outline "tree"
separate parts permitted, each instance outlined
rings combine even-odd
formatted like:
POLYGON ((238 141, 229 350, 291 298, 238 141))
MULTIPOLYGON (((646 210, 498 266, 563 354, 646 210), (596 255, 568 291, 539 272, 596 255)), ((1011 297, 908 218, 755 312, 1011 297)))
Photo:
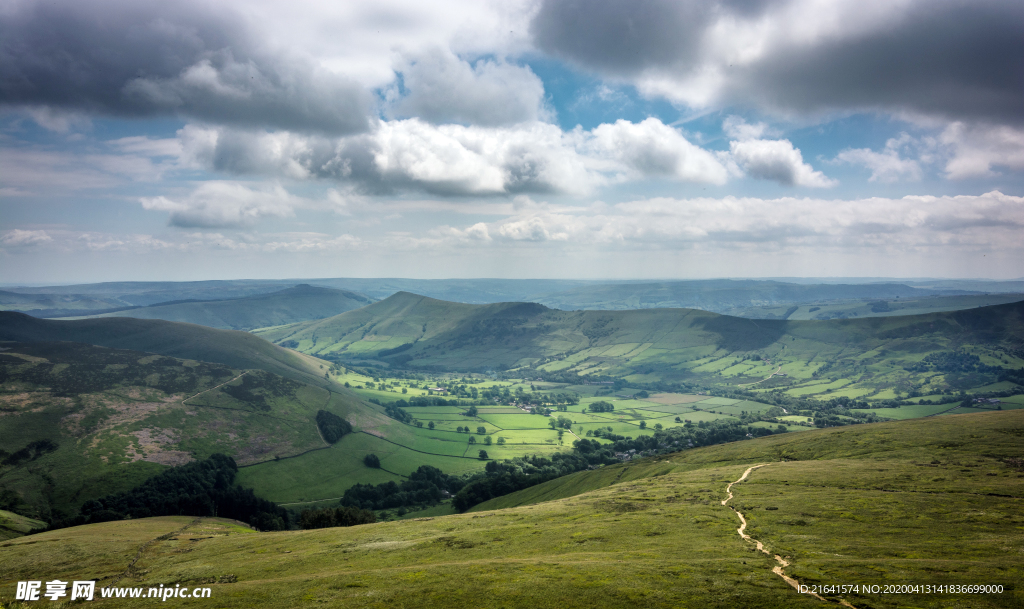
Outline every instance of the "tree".
POLYGON ((474 406, 470 406, 466 411, 463 416, 475 417, 478 413, 478 409, 474 406))
POLYGON ((654 428, 654 429, 659 431, 663 429, 663 425, 660 423, 655 423, 654 428))
POLYGON ((435 424, 433 421, 429 421, 431 422, 428 422, 428 428, 432 430, 433 429, 435 428, 435 424))
POLYGON ((363 461, 365 466, 372 468, 380 468, 381 466, 380 461, 378 456, 372 453, 365 455, 363 461))
POLYGON ((675 416, 675 422, 677 423, 681 423, 682 421, 681 417, 677 416, 676 418, 675 416))
POLYGON ((487 433, 486 428, 482 426, 478 426, 476 430, 477 434, 483 435, 487 433))
POLYGON ((640 399, 644 399, 649 397, 649 393, 646 390, 642 390, 633 395, 635 396, 633 397, 640 399))
POLYGON ((476 440, 475 436, 470 436, 468 440, 468 443, 472 445, 472 444, 476 444, 477 440, 476 440))
POLYGON ((504 445, 506 441, 504 437, 498 437, 497 444, 500 445, 504 445))
POLYGON ((463 428, 462 426, 458 426, 456 430, 458 433, 462 433, 463 432, 463 428))
POLYGON ((401 391, 402 394, 406 394, 408 393, 408 389, 405 387, 403 387, 401 391))
POLYGON ((486 460, 490 457, 488 457, 488 453, 484 450, 480 450, 479 453, 479 459, 482 460, 486 460))
POLYGON ((639 425, 639 428, 642 429, 646 429, 647 425, 646 421, 641 421, 639 425))
POLYGON ((492 440, 491 436, 487 435, 489 436, 485 436, 484 440, 484 444, 489 446, 492 444, 492 440))

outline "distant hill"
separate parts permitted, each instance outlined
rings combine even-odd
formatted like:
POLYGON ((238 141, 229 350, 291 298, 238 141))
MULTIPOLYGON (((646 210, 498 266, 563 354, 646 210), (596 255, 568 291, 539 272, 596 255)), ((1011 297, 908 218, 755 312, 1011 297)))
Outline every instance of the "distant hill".
POLYGON ((816 284, 812 285, 758 280, 701 280, 640 283, 628 283, 580 286, 563 292, 544 295, 532 300, 550 307, 565 310, 587 309, 594 310, 620 310, 654 308, 691 308, 731 314, 736 310, 759 307, 844 300, 885 299, 890 300, 967 293, 952 289, 923 289, 897 283, 852 284, 816 284))
POLYGON ((752 320, 691 309, 647 309, 627 311, 559 311, 533 303, 470 305, 441 301, 401 292, 373 305, 323 320, 299 323, 259 333, 275 343, 306 353, 342 361, 375 360, 397 366, 445 370, 519 369, 524 374, 572 374, 622 377, 632 382, 697 382, 735 386, 753 384, 779 372, 766 386, 840 383, 827 389, 838 396, 857 388, 855 397, 890 396, 899 391, 907 393, 955 390, 995 383, 1002 372, 1024 367, 1024 302, 915 316, 817 321, 752 320))
MULTIPOLYGON (((842 279, 828 278, 784 278, 772 280, 602 280, 498 279, 321 278, 296 280, 252 280, 248 279, 184 282, 113 282, 64 286, 10 287, 0 290, 0 310, 15 310, 46 318, 104 314, 173 303, 230 300, 270 294, 302 284, 358 293, 375 301, 405 291, 447 301, 474 304, 510 302, 536 302, 558 309, 622 310, 640 308, 694 308, 755 319, 801 319, 888 315, 910 299, 922 305, 907 313, 969 308, 1009 301, 1007 294, 1024 294, 1024 282, 1016 281, 842 279), (979 302, 954 298, 972 295, 989 297, 979 302), (888 308, 876 306, 878 301, 889 302, 888 308), (920 302, 935 297, 940 301, 920 302)), ((262 320, 235 319, 219 312, 185 313, 173 311, 174 319, 188 321, 194 313, 217 327, 246 328, 262 325, 262 320)), ((319 306, 307 311, 304 304, 298 311, 311 320, 323 316, 319 306)), ((299 321, 287 311, 282 311, 280 321, 299 321)), ((140 317, 151 313, 121 313, 140 317)))
POLYGON ((97 315, 90 317, 128 317, 144 319, 156 319, 197 324, 222 329, 246 330, 325 318, 371 304, 374 300, 354 292, 301 284, 296 286, 267 294, 220 300, 168 303, 97 315))
POLYGON ((160 354, 172 357, 218 363, 238 369, 261 369, 303 382, 323 384, 321 363, 297 353, 276 346, 250 333, 210 328, 200 325, 166 321, 117 317, 79 320, 45 320, 14 312, 0 312, 0 341, 33 342, 67 341, 160 354))

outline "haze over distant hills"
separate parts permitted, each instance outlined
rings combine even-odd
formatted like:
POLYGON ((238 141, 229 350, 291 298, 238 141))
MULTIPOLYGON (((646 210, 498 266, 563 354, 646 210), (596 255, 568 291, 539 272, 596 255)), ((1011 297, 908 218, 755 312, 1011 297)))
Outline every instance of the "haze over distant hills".
POLYGON ((216 328, 242 330, 287 324, 305 320, 320 319, 371 304, 374 300, 363 295, 348 291, 301 284, 294 287, 270 293, 231 299, 203 301, 169 303, 101 314, 97 317, 127 317, 187 322, 216 328))
POLYGON ((837 279, 769 280, 603 281, 566 280, 445 279, 441 280, 336 278, 302 280, 245 280, 190 282, 128 282, 30 288, 10 288, 0 292, 0 309, 26 312, 38 317, 69 317, 109 314, 185 321, 218 327, 244 329, 326 317, 405 291, 447 301, 480 304, 503 302, 534 302, 565 310, 619 310, 643 308, 694 308, 755 319, 821 319, 912 314, 1000 304, 1024 298, 1024 281, 915 280, 902 282, 852 279, 845 283, 837 279), (347 295, 317 292, 311 288, 338 289, 347 295), (224 301, 220 304, 186 303, 180 301, 224 301), (303 290, 281 292, 301 285, 312 286, 303 290), (256 297, 279 293, 266 301, 256 297))

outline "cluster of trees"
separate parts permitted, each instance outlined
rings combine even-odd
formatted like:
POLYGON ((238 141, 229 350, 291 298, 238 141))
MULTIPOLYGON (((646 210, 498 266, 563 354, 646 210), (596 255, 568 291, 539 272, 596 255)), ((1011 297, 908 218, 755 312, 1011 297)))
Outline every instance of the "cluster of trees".
POLYGON ((363 524, 371 524, 377 521, 376 515, 373 511, 352 507, 342 507, 305 510, 299 515, 298 526, 303 529, 315 529, 337 527, 345 527, 363 524))
POLYGON ((412 415, 399 406, 394 403, 384 404, 372 397, 369 401, 379 405, 383 405, 386 415, 403 423, 412 423, 413 419, 412 415))
POLYGON ((614 410, 614 406, 612 403, 604 401, 599 401, 593 403, 588 406, 588 410, 592 412, 611 412, 614 410))
MULTIPOLYGON (((470 426, 463 427, 458 425, 456 431, 460 433, 470 433, 471 431, 470 426)), ((486 428, 482 426, 478 426, 476 429, 476 433, 481 435, 485 435, 487 433, 486 428)))
POLYGON ((165 470, 129 491, 85 502, 76 516, 51 522, 51 529, 97 522, 168 515, 216 516, 241 520, 260 530, 282 530, 288 528, 289 516, 286 510, 267 500, 256 496, 252 490, 233 485, 238 467, 231 457, 221 454, 213 454, 208 459, 165 470))
POLYGON ((957 351, 932 353, 924 357, 918 364, 904 369, 914 372, 927 372, 932 370, 947 373, 963 373, 976 372, 997 374, 1002 372, 1003 368, 983 364, 977 355, 958 350, 957 351))
POLYGON ((564 416, 559 415, 557 418, 553 417, 549 419, 549 426, 553 429, 571 429, 573 422, 572 420, 564 416))
POLYGON ((492 461, 487 464, 484 474, 473 477, 454 497, 452 503, 456 510, 463 512, 473 506, 489 499, 511 493, 565 475, 586 469, 594 465, 617 463, 618 459, 609 450, 595 449, 592 444, 600 448, 600 444, 586 440, 580 440, 574 443, 574 450, 570 453, 556 453, 548 457, 537 456, 521 457, 500 462, 492 461))
POLYGON ((356 484, 348 489, 340 501, 341 506, 371 510, 380 510, 416 507, 424 507, 435 505, 461 488, 465 481, 462 477, 447 475, 437 468, 423 464, 406 479, 400 483, 388 482, 376 485, 364 484, 356 484))
POLYGON ((334 414, 324 410, 319 410, 316 416, 316 423, 321 434, 324 440, 330 444, 334 444, 345 435, 352 432, 352 427, 350 423, 334 414))

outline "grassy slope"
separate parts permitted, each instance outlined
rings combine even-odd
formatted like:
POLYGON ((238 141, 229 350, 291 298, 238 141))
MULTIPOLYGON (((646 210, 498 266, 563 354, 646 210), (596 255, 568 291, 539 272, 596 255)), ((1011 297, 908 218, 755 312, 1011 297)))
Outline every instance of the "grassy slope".
MULTIPOLYGON (((312 603, 350 607, 640 607, 822 607, 821 602, 796 592, 770 571, 775 562, 736 536, 737 515, 724 505, 725 487, 753 463, 769 463, 734 488, 731 504, 747 515, 749 533, 792 563, 785 571, 806 584, 998 584, 1006 587, 1002 595, 843 595, 854 607, 1015 607, 1024 603, 1021 528, 1024 475, 1001 460, 1024 451, 1024 412, 1017 411, 816 431, 694 450, 578 475, 563 499, 505 509, 329 530, 252 534, 212 518, 147 548, 124 585, 147 586, 238 578, 236 583, 212 584, 215 603, 225 607, 293 607, 312 603), (601 478, 582 495, 579 477, 601 478)), ((3 543, 4 569, 0 574, 0 598, 11 599, 16 581, 38 577, 39 564, 47 565, 47 576, 64 580, 101 578, 121 572, 142 543, 179 529, 190 520, 178 517, 90 525, 3 543)), ((144 600, 96 601, 97 606, 147 606, 144 600)))
POLYGON ((68 341, 98 345, 110 348, 156 353, 172 357, 219 363, 238 369, 261 369, 303 382, 324 385, 321 362, 271 344, 249 333, 236 331, 215 329, 193 324, 125 318, 112 318, 65 321, 37 319, 20 313, 0 312, 0 341, 36 342, 41 341, 68 341))
POLYGON ((288 324, 307 320, 324 318, 368 305, 374 301, 362 295, 348 291, 305 285, 300 285, 273 293, 225 300, 190 302, 154 306, 100 315, 96 317, 127 317, 143 319, 156 319, 197 324, 215 328, 243 330, 288 324))
POLYGON ((45 522, 33 519, 11 512, 4 510, 0 510, 0 542, 22 536, 28 533, 35 528, 41 528, 46 526, 45 522))
MULTIPOLYGON (((50 440, 58 446, 55 451, 18 465, 0 467, 0 486, 17 491, 27 504, 44 516, 49 509, 69 510, 92 498, 127 489, 166 467, 219 452, 233 456, 242 466, 327 448, 316 429, 315 416, 320 409, 328 410, 363 428, 373 428, 390 422, 339 387, 334 390, 293 381, 259 370, 241 371, 218 365, 72 343, 9 344, 0 355, 0 405, 5 413, 0 419, 0 437, 5 438, 4 448, 11 453, 36 440, 50 440)), ((253 484, 273 482, 256 476, 253 484)), ((332 470, 320 463, 320 472, 332 470)))
POLYGON ((1024 302, 915 316, 815 321, 750 320, 689 309, 649 309, 629 311, 556 311, 532 304, 463 305, 401 293, 373 305, 324 320, 268 330, 260 335, 274 342, 285 343, 307 353, 350 360, 379 358, 399 365, 460 370, 488 368, 532 367, 551 372, 569 370, 583 374, 610 374, 637 382, 692 380, 717 384, 744 385, 759 382, 780 369, 787 376, 774 378, 764 389, 782 385, 809 394, 893 397, 884 391, 967 389, 989 384, 995 378, 908 373, 904 368, 916 364, 928 353, 962 348, 980 355, 985 363, 1013 368, 1024 366, 1020 353, 1024 338, 1024 302), (817 378, 825 365, 829 373, 817 378))

